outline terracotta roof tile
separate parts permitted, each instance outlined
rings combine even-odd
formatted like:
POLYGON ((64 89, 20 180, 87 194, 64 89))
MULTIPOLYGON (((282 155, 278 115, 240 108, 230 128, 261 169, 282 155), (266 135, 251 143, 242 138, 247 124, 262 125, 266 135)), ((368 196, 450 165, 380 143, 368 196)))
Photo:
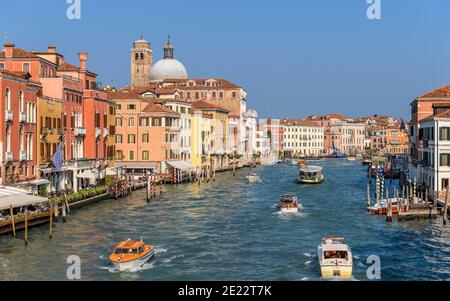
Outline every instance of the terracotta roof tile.
POLYGON ((179 115, 180 114, 166 107, 162 106, 158 104, 152 103, 154 102, 149 101, 147 106, 143 109, 143 112, 152 113, 170 113, 179 115))
MULTIPOLYGON (((20 48, 14 48, 13 53, 13 57, 18 58, 39 58, 37 55, 31 52, 29 52, 20 48)), ((0 52, 0 58, 5 58, 5 52, 4 50, 0 52)))
POLYGON ((193 109, 208 110, 215 110, 229 113, 230 111, 227 109, 213 104, 206 101, 201 100, 199 101, 192 102, 192 107, 193 109))
POLYGON ((446 85, 446 86, 441 87, 428 92, 416 98, 450 98, 450 85, 446 85))

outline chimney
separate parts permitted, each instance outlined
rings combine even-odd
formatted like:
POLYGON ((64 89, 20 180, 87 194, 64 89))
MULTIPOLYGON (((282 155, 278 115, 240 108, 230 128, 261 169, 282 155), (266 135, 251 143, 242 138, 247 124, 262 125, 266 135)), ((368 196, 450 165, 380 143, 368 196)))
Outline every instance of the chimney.
POLYGON ((6 43, 4 44, 5 50, 5 57, 8 58, 12 58, 13 56, 13 55, 15 44, 10 43, 6 43))
POLYGON ((48 53, 56 53, 56 46, 50 45, 48 47, 48 53))
POLYGON ((84 71, 86 70, 86 65, 88 54, 87 52, 82 52, 78 53, 78 54, 80 62, 80 69, 84 71))

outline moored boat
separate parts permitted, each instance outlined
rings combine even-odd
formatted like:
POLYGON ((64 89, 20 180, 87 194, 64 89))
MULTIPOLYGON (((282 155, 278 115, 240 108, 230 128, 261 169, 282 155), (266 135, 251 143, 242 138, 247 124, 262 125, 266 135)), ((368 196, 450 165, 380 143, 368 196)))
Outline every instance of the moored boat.
POLYGON ((335 277, 348 278, 352 277, 352 266, 353 268, 352 254, 349 246, 343 242, 344 238, 325 237, 321 243, 318 247, 318 258, 320 266, 322 277, 335 277))
POLYGON ((356 156, 348 156, 347 159, 349 161, 356 161, 356 156))
POLYGON ((323 168, 319 166, 306 166, 308 167, 303 167, 299 169, 299 174, 298 179, 299 183, 304 184, 318 184, 323 182, 324 181, 323 168))
POLYGON ((255 183, 260 181, 261 179, 259 175, 255 173, 251 173, 246 176, 247 181, 250 183, 255 183))
POLYGON ((308 165, 307 161, 303 160, 302 160, 298 162, 297 165, 299 167, 306 167, 308 165))
MULTIPOLYGON (((367 211, 372 214, 379 215, 386 215, 387 213, 387 204, 386 199, 382 199, 375 203, 374 205, 367 208, 367 211)), ((392 207, 392 214, 397 214, 399 209, 398 202, 397 198, 390 198, 389 200, 391 201, 392 207)), ((405 201, 404 200, 400 199, 400 200, 404 205, 405 201)), ((406 209, 402 206, 401 211, 402 209, 402 212, 406 209)))
POLYGON ((280 211, 284 213, 297 213, 299 208, 298 199, 296 195, 294 194, 286 194, 280 196, 280 211))
POLYGON ((154 255, 156 250, 156 246, 147 245, 143 242, 129 239, 120 243, 115 247, 114 252, 110 255, 109 259, 119 271, 130 271, 136 268, 142 267, 145 263, 149 261, 154 255))
POLYGON ((370 165, 372 162, 372 158, 368 156, 363 156, 361 160, 361 163, 364 165, 370 165))

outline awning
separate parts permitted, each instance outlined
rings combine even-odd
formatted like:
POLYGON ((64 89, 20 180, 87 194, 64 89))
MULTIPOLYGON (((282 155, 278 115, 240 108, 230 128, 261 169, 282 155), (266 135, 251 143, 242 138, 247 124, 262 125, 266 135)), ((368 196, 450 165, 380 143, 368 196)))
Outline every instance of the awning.
POLYGON ((47 201, 47 199, 42 197, 31 195, 27 190, 20 189, 13 187, 2 187, 0 190, 0 210, 8 209, 12 206, 14 208, 26 206, 33 204, 42 203, 47 201))
POLYGON ((115 167, 109 167, 111 168, 107 168, 106 171, 106 175, 109 176, 116 176, 117 174, 117 169, 119 168, 115 167))
POLYGON ((185 171, 192 170, 196 168, 192 165, 184 161, 167 161, 166 164, 167 164, 173 167, 173 168, 185 171))
POLYGON ((116 167, 122 167, 128 169, 157 169, 159 165, 159 163, 153 162, 116 162, 116 167))
POLYGON ((37 186, 41 185, 45 185, 49 184, 49 180, 45 179, 37 179, 39 180, 34 180, 27 183, 28 185, 37 186))
POLYGON ((98 170, 86 170, 77 175, 77 178, 81 178, 95 180, 102 179, 105 177, 105 173, 104 172, 100 172, 100 174, 98 170))

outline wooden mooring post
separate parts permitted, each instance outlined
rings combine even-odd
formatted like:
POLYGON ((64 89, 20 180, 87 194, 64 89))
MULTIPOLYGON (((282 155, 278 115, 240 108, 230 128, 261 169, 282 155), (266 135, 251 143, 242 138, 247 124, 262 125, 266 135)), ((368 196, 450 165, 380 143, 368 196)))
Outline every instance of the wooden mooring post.
POLYGON ((25 237, 24 235, 25 244, 29 243, 28 242, 28 209, 29 208, 25 207, 25 237))
POLYGON ((446 225, 448 221, 447 210, 448 212, 448 200, 449 188, 447 185, 446 194, 444 207, 443 216, 443 224, 446 225))
POLYGON ((50 217, 49 226, 49 238, 52 239, 53 217, 53 208, 54 207, 50 206, 50 214, 49 219, 50 217))
POLYGON ((66 207, 64 203, 62 206, 62 217, 63 223, 66 223, 67 219, 66 214, 66 207))
POLYGON ((11 204, 10 209, 10 213, 12 228, 13 233, 13 237, 16 237, 15 221, 14 218, 13 209, 11 204))
POLYGON ((392 202, 390 198, 389 200, 389 189, 390 188, 386 187, 386 202, 387 210, 386 221, 388 222, 392 222, 392 202))
POLYGON ((56 222, 58 222, 59 218, 59 209, 58 204, 54 204, 54 217, 56 222))
POLYGON ((370 183, 368 183, 367 186, 367 203, 369 208, 371 205, 370 189, 370 183))
POLYGON ((151 196, 150 191, 151 181, 150 176, 147 172, 147 180, 146 195, 146 201, 149 202, 150 202, 150 198, 151 196))

